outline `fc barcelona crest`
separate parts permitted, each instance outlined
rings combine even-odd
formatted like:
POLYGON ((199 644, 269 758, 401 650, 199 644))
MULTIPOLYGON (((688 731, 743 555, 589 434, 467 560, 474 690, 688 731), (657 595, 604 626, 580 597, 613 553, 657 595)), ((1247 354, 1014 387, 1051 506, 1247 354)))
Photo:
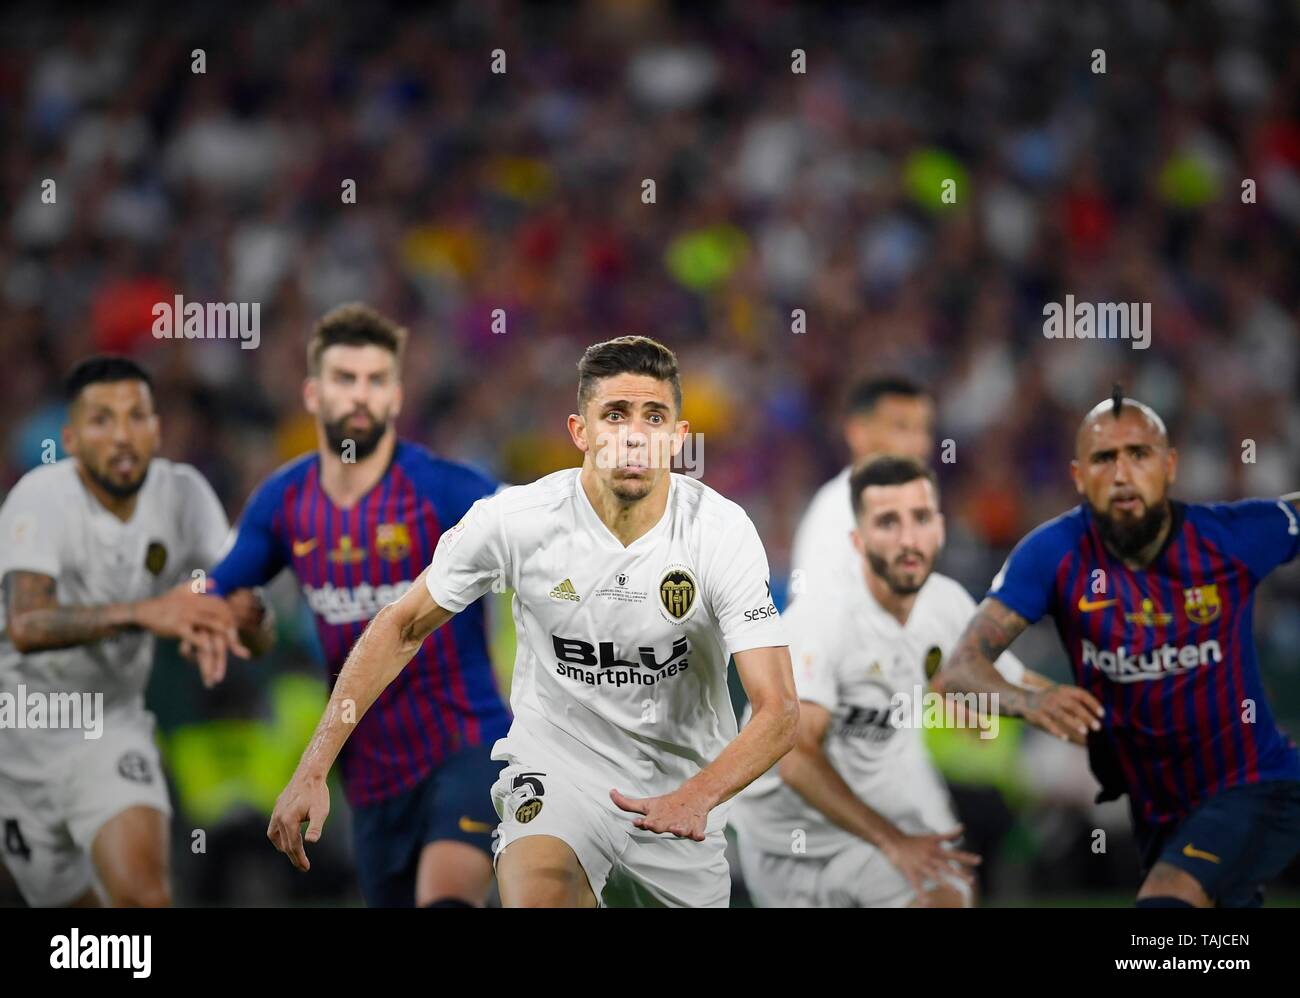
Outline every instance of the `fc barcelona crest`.
POLYGON ((411 546, 409 530, 405 523, 381 523, 377 525, 375 537, 375 547, 379 555, 386 560, 392 562, 403 560, 409 554, 411 546))
POLYGON ((1184 589, 1185 605, 1185 612, 1189 620, 1197 624, 1206 624, 1218 618, 1222 610, 1216 583, 1202 586, 1184 589))
POLYGON ((697 596, 697 586, 692 574, 684 566, 672 566, 665 571, 660 583, 659 592, 662 608, 671 622, 683 622, 690 614, 695 604, 697 596))
POLYGON ((161 573, 167 562, 167 548, 160 542, 154 541, 148 544, 146 551, 144 565, 152 575, 157 576, 161 573))

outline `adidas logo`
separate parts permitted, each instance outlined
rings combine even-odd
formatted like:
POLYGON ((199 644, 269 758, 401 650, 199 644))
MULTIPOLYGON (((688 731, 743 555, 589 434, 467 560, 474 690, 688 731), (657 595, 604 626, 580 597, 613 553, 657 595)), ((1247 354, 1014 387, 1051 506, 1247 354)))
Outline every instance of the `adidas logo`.
POLYGON ((570 580, 566 578, 559 584, 550 591, 549 595, 552 599, 578 602, 581 598, 574 587, 570 580))

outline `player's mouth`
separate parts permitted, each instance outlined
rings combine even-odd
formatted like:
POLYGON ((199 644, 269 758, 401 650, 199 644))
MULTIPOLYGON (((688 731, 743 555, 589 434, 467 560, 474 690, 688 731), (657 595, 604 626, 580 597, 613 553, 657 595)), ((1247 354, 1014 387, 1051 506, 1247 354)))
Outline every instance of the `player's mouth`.
POLYGON ((925 561, 920 555, 914 554, 904 554, 897 559, 896 564, 899 567, 908 570, 919 570, 923 569, 925 565, 925 561))
POLYGON ((110 458, 108 465, 110 471, 119 476, 128 476, 135 471, 139 464, 139 459, 132 453, 120 453, 110 458))
POLYGON ((1112 512, 1119 512, 1137 514, 1142 512, 1145 508, 1145 504, 1140 496, 1132 495, 1112 497, 1110 505, 1112 512))

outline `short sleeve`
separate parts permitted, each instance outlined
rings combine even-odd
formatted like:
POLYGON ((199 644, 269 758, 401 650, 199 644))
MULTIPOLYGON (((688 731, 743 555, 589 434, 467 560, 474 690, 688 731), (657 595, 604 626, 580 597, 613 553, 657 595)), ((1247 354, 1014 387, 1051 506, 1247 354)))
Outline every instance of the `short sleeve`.
POLYGON ((826 626, 822 615, 816 611, 815 604, 805 601, 791 608, 782 619, 790 641, 790 652, 797 695, 800 700, 816 703, 830 710, 834 710, 840 701, 836 656, 832 643, 834 634, 840 633, 839 629, 826 626))
POLYGON ((55 578, 60 577, 63 560, 63 539, 66 529, 57 497, 50 494, 53 478, 43 471, 25 476, 13 487, 0 510, 0 578, 12 571, 32 572, 55 578))
POLYGON ((186 557, 178 568, 185 570, 200 568, 207 571, 215 566, 230 535, 230 526, 224 510, 209 482, 196 470, 188 466, 178 468, 181 497, 181 533, 186 557))
POLYGON ((710 566, 710 575, 705 584, 715 618, 718 622, 724 647, 729 655, 752 648, 786 646, 785 633, 771 595, 768 563, 761 540, 749 517, 740 512, 736 519, 719 533, 710 566))
POLYGON ((489 590, 498 579, 506 585, 511 577, 510 559, 505 537, 500 495, 478 499, 459 522, 440 537, 424 581, 433 600, 445 609, 458 613, 489 590))
POLYGON ((1215 504, 1210 507, 1223 527, 1228 550, 1244 562, 1256 580, 1262 579, 1277 567, 1295 558, 1300 549, 1300 515, 1292 504, 1284 499, 1249 499, 1231 503, 1215 504))
POLYGON ((1037 528, 1023 539, 1012 552, 994 579, 987 594, 1032 623, 1042 618, 1050 609, 1054 595, 1056 571, 1064 555, 1062 539, 1063 531, 1058 521, 1052 521, 1037 528))

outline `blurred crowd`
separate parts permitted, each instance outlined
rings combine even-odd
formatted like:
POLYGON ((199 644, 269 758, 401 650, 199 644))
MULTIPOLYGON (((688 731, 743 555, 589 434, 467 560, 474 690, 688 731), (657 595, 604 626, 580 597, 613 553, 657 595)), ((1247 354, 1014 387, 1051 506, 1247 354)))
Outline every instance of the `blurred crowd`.
MULTIPOLYGON (((106 349, 134 354, 158 377, 165 455, 197 465, 236 517, 255 482, 315 442, 300 401, 306 334, 320 313, 344 300, 364 299, 410 327, 402 433, 516 483, 576 462, 563 419, 574 408, 575 362, 588 343, 629 332, 653 335, 677 350, 703 480, 746 507, 766 541, 776 590, 788 572, 790 540, 807 498, 847 460, 838 428, 845 392, 858 377, 890 371, 914 377, 934 391, 949 547, 941 567, 980 595, 1011 545, 1032 526, 1075 503, 1067 468, 1076 421, 1117 382, 1164 414, 1181 455, 1178 494, 1187 499, 1223 499, 1300 490, 1300 8, 1255 0, 1200 3, 902 2, 841 9, 762 1, 695 6, 641 0, 599 0, 572 6, 461 2, 430 10, 386 4, 242 3, 86 7, 76 14, 26 2, 0 13, 0 297, 1 491, 37 462, 62 423, 59 378, 79 357, 106 349), (155 339, 152 306, 180 294, 189 302, 260 302, 261 343, 155 339), (1074 300, 1151 303, 1151 343, 1046 339, 1043 306, 1074 300)), ((1300 718, 1300 581, 1293 570, 1270 582, 1257 621, 1267 678, 1283 718, 1300 718)), ((1064 658, 1040 635, 1041 656, 1064 658)))

